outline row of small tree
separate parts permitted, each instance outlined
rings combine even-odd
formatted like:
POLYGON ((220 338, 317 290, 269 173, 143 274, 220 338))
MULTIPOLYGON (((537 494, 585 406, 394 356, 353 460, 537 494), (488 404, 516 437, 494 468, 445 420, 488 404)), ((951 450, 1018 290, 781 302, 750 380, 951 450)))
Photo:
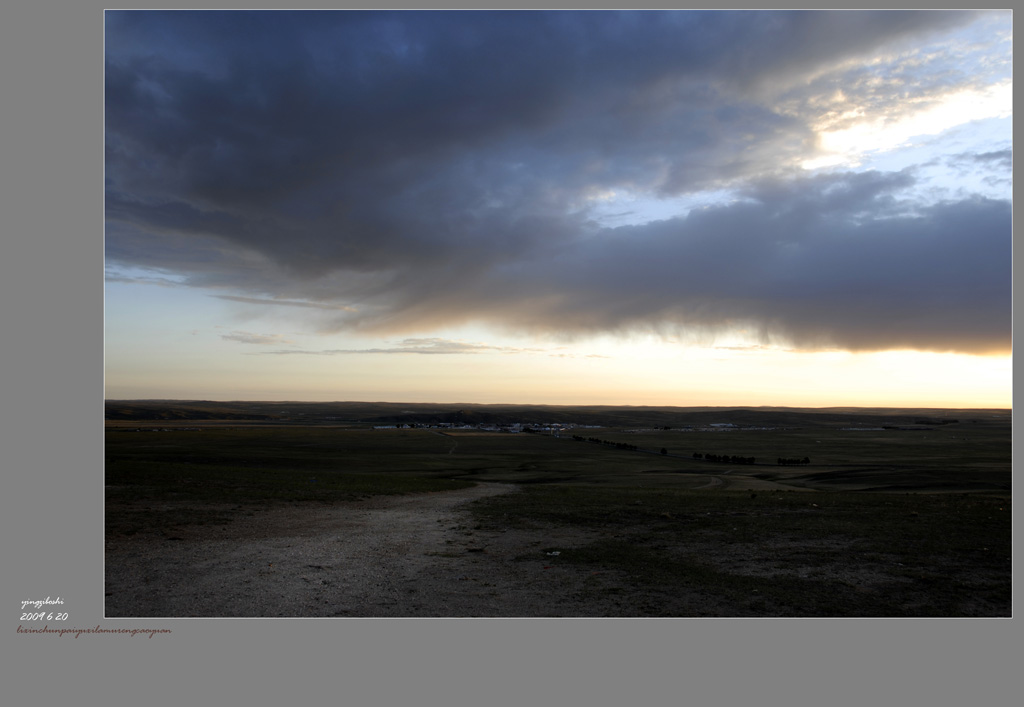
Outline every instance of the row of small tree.
POLYGON ((577 441, 584 441, 612 446, 617 449, 629 451, 637 451, 638 449, 637 445, 620 442, 614 442, 594 437, 585 438, 579 435, 573 435, 573 439, 577 441))
MULTIPOLYGON (((693 452, 692 459, 740 465, 752 465, 756 464, 756 458, 734 455, 703 453, 693 452)), ((614 448, 629 451, 639 451, 638 445, 621 442, 615 442, 594 437, 584 437, 580 435, 573 435, 572 439, 576 441, 596 443, 614 447, 614 448)), ((777 464, 782 466, 797 465, 808 465, 810 460, 807 456, 801 459, 795 458, 786 458, 778 457, 777 464)), ((665 455, 669 454, 667 448, 660 448, 660 454, 665 455)))
POLYGON ((755 464, 755 457, 746 457, 731 455, 704 454, 696 452, 692 455, 694 459, 735 464, 745 464, 750 465, 755 464))

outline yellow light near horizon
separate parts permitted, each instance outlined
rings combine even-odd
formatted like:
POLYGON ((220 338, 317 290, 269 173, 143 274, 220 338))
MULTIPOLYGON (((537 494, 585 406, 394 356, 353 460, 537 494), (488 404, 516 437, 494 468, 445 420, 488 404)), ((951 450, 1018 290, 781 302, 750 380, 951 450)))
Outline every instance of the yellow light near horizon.
POLYGON ((381 400, 400 402, 522 403, 579 405, 865 407, 1011 408, 1012 404, 1012 357, 909 351, 869 352, 828 351, 806 352, 759 344, 738 333, 703 342, 675 340, 656 335, 609 336, 577 341, 503 341, 495 343, 519 344, 512 353, 497 350, 470 354, 253 355, 259 347, 235 345, 236 354, 224 357, 222 339, 211 336, 209 356, 169 346, 157 361, 120 348, 107 354, 106 395, 111 398, 166 398, 232 400, 381 400), (150 371, 155 362, 160 373, 150 371))
POLYGON ((989 356, 911 351, 888 351, 858 355, 863 359, 862 374, 869 380, 891 381, 897 386, 893 393, 905 401, 919 401, 939 407, 991 407, 1010 408, 1012 404, 1012 356, 989 356))
POLYGON ((647 340, 604 349, 610 357, 600 366, 603 374, 601 392, 622 402, 631 396, 635 404, 664 405, 752 405, 826 407, 830 406, 951 407, 1011 408, 1012 404, 1012 357, 912 351, 862 352, 835 351, 799 352, 778 347, 742 345, 697 347, 647 340))

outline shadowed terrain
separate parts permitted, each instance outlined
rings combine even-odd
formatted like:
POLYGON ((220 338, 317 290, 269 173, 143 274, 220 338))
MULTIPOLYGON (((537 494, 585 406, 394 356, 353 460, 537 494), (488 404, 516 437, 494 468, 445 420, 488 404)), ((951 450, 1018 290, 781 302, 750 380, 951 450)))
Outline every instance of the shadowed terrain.
MULTIPOLYGON (((465 503, 460 521, 423 505, 416 523, 451 523, 452 536, 406 560, 418 569, 402 581, 427 586, 476 569, 493 578, 480 607, 463 597, 457 615, 728 616, 1009 616, 1011 612, 1011 417, 1007 410, 823 410, 707 408, 603 408, 337 403, 244 403, 109 401, 107 426, 106 503, 108 566, 115 569, 143 547, 211 552, 210 538, 236 533, 265 517, 285 528, 332 507, 343 517, 373 500, 454 491, 482 483, 512 485, 517 491, 465 503), (521 587, 521 573, 530 575, 532 603, 502 603, 521 587)), ((396 602, 385 611, 367 603, 374 615, 445 615, 442 589, 437 604, 396 602)), ((372 556, 335 570, 343 574, 372 572, 372 556)), ((359 607, 339 613, 314 602, 311 615, 359 615, 359 607)), ((374 536, 378 515, 364 513, 360 532, 374 536)), ((271 602, 251 615, 289 615, 271 602)), ((119 600, 142 587, 120 583, 119 600)), ((160 583, 162 574, 157 562, 148 583, 160 583)))

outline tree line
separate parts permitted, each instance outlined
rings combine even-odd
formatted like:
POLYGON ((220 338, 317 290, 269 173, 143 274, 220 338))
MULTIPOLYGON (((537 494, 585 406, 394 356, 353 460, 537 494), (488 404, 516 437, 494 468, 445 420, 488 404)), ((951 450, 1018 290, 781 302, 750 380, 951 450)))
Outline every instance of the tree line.
MULTIPOLYGON (((756 464, 756 458, 736 455, 693 452, 692 459, 740 465, 752 465, 756 464)), ((637 445, 621 442, 615 442, 594 437, 586 437, 579 435, 572 435, 572 440, 601 444, 628 451, 640 451, 637 445)), ((810 464, 810 460, 807 456, 802 459, 778 457, 777 464, 782 466, 810 464)), ((660 449, 660 454, 667 455, 669 451, 664 447, 660 449)))
POLYGON ((637 445, 619 442, 614 442, 594 437, 585 438, 579 435, 573 435, 572 438, 577 441, 585 441, 593 443, 597 443, 615 447, 615 448, 630 451, 639 451, 637 445))
POLYGON ((704 454, 696 452, 692 455, 694 459, 701 460, 734 464, 745 464, 750 465, 755 464, 755 457, 747 457, 732 455, 704 454))

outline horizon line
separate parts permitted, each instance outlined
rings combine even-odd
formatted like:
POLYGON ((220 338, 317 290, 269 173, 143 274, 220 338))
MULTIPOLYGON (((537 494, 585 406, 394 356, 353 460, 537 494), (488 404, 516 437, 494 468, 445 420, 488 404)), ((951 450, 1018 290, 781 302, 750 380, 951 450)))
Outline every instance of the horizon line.
POLYGON ((174 403, 243 403, 328 405, 333 404, 417 405, 457 406, 552 407, 587 408, 668 408, 691 409, 711 408, 716 409, 732 409, 819 410, 853 409, 876 410, 880 409, 893 410, 975 410, 1012 412, 1012 407, 965 407, 914 405, 893 406, 889 405, 837 405, 815 406, 771 405, 680 405, 664 404, 660 405, 640 404, 588 403, 579 404, 569 403, 522 403, 508 402, 490 403, 468 402, 436 402, 432 401, 420 402, 396 400, 333 400, 329 401, 286 399, 264 399, 254 400, 232 399, 178 398, 104 398, 105 403, 169 402, 174 403))

